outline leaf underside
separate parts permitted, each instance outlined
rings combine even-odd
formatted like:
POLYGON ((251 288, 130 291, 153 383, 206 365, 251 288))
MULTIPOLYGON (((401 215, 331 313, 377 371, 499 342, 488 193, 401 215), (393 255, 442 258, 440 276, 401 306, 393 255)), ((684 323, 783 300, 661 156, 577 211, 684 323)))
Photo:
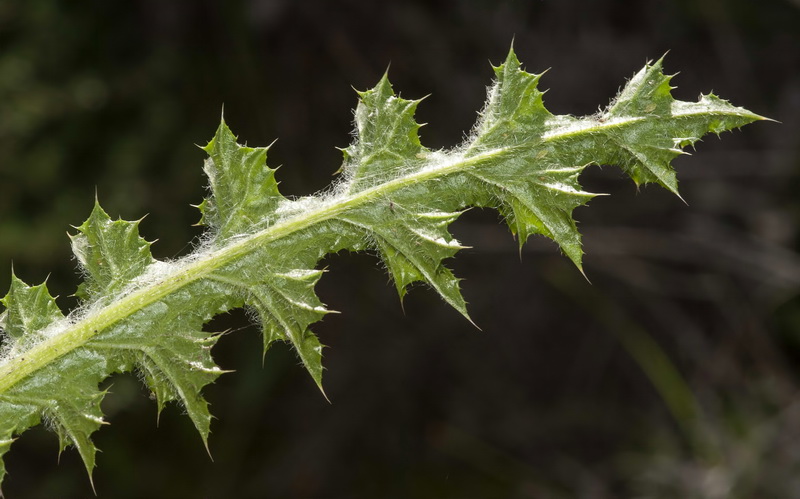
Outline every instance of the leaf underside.
POLYGON ((201 223, 208 227, 209 242, 184 259, 174 262, 156 262, 138 231, 138 223, 111 219, 98 204, 70 240, 86 280, 76 292, 84 304, 65 318, 45 285, 29 286, 14 275, 0 318, 3 351, 0 360, 0 481, 6 472, 1 458, 18 435, 42 421, 57 433, 61 447, 76 446, 90 475, 96 461, 91 435, 103 424, 99 383, 115 372, 137 371, 156 398, 159 412, 170 400, 181 404, 206 443, 211 418, 201 390, 224 372, 213 361, 210 350, 220 336, 201 329, 215 315, 242 306, 255 313, 263 329, 264 353, 275 340, 290 343, 320 389, 322 385, 322 345, 308 327, 329 313, 313 289, 324 272, 316 267, 324 255, 343 250, 372 252, 380 256, 402 299, 410 285, 420 282, 432 288, 448 303, 468 318, 458 279, 443 263, 463 248, 447 228, 467 207, 490 207, 498 210, 521 245, 533 234, 553 239, 567 256, 581 269, 581 239, 571 212, 596 195, 583 191, 577 177, 590 164, 617 165, 638 184, 656 183, 677 194, 679 187, 670 161, 708 132, 721 133, 763 118, 709 94, 692 103, 673 100, 669 76, 663 75, 661 59, 637 72, 605 110, 589 117, 555 116, 544 107, 538 76, 523 71, 512 49, 504 63, 494 69, 496 78, 472 134, 463 144, 449 151, 433 151, 421 145, 414 113, 420 101, 399 98, 385 75, 375 88, 360 93, 355 115, 356 139, 344 151, 340 178, 330 190, 315 196, 290 200, 279 192, 274 170, 266 166, 268 149, 242 146, 223 121, 205 149, 209 156, 204 166, 211 194, 200 204, 201 223))

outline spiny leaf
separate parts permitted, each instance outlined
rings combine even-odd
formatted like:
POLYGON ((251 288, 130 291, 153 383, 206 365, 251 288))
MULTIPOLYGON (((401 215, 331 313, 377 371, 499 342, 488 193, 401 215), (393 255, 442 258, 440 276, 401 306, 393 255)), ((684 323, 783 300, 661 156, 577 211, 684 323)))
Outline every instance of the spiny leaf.
POLYGON ((308 330, 309 325, 319 320, 330 311, 325 308, 314 292, 314 287, 322 274, 322 270, 306 269, 296 269, 283 273, 268 268, 257 273, 255 278, 251 277, 242 278, 222 270, 213 274, 210 278, 232 287, 231 292, 246 292, 245 304, 257 311, 262 323, 264 350, 264 355, 274 341, 283 341, 292 344, 304 365, 318 386, 322 391, 322 369, 321 358, 322 346, 315 335, 308 330))
POLYGON ((201 395, 202 388, 211 383, 224 372, 213 361, 210 351, 218 339, 219 335, 210 335, 200 330, 177 329, 159 341, 153 341, 140 348, 136 355, 138 368, 143 374, 146 383, 156 397, 159 414, 169 401, 179 401, 182 405, 198 430, 205 444, 210 432, 210 416, 207 403, 201 395))
MULTIPOLYGON (((287 261, 283 255, 255 251, 251 257, 253 261, 248 272, 243 272, 239 266, 219 269, 208 277, 218 285, 226 287, 226 294, 241 296, 244 304, 256 310, 262 323, 265 354, 272 342, 279 340, 291 343, 314 380, 322 391, 321 343, 307 328, 329 312, 318 299, 313 289, 323 272, 306 268, 297 268, 298 262, 296 255, 287 261)), ((223 122, 207 148, 212 160, 206 163, 206 170, 209 174, 211 195, 206 201, 204 216, 213 213, 218 220, 209 224, 220 232, 218 237, 224 239, 263 226, 265 222, 274 219, 280 202, 292 204, 278 193, 273 171, 266 166, 266 148, 246 148, 238 144, 235 137, 223 122), (209 211, 210 206, 223 206, 209 211), (250 214, 258 215, 251 219, 250 214)), ((308 265, 313 267, 319 256, 308 265)))
MULTIPOLYGON (((5 312, 0 316, 0 329, 4 331, 9 339, 19 342, 26 334, 31 335, 42 331, 54 322, 65 317, 50 294, 45 283, 34 286, 28 286, 12 272, 10 289, 5 297, 0 301, 6 308, 5 312)), ((25 338, 32 341, 32 338, 25 338)))
POLYGON ((239 145, 235 137, 223 120, 220 125, 214 138, 203 149, 210 155, 203 168, 209 179, 212 196, 204 200, 200 207, 202 214, 201 223, 215 229, 219 241, 250 231, 253 227, 265 225, 280 202, 285 199, 278 191, 278 184, 274 176, 275 170, 267 167, 266 162, 268 147, 252 148, 239 145))
POLYGON ((385 182, 387 179, 418 168, 422 163, 426 149, 421 145, 418 133, 420 126, 413 117, 420 100, 407 100, 395 95, 386 73, 385 74, 374 89, 358 93, 360 100, 355 112, 355 121, 358 140, 344 150, 344 164, 342 169, 347 179, 347 192, 354 193, 385 182))
POLYGON ((513 234, 517 235, 520 246, 533 234, 542 234, 557 242, 566 255, 580 268, 582 255, 580 234, 572 217, 572 211, 590 200, 595 195, 582 190, 578 182, 578 175, 589 162, 580 162, 560 152, 557 144, 548 144, 546 133, 552 129, 553 116, 543 105, 543 92, 537 88, 541 75, 530 74, 520 69, 520 63, 512 50, 503 64, 494 68, 498 83, 492 88, 474 138, 469 144, 467 157, 482 154, 489 150, 503 148, 519 149, 519 153, 504 160, 502 168, 481 168, 470 174, 483 183, 494 198, 500 201, 498 209, 505 218, 513 234))
POLYGON ((520 70, 521 64, 513 50, 511 50, 504 63, 493 68, 496 76, 496 84, 490 89, 486 107, 481 113, 481 119, 476 129, 475 137, 469 145, 471 150, 478 151, 500 146, 504 147, 523 143, 530 147, 539 143, 547 120, 553 116, 544 106, 543 99, 544 93, 537 88, 542 74, 531 74, 520 70))
POLYGON ((394 280, 399 295, 401 299, 405 296, 407 286, 418 281, 426 282, 450 304, 469 319, 465 302, 460 292, 457 278, 441 263, 444 259, 454 256, 457 251, 464 248, 451 235, 447 229, 448 225, 458 217, 461 213, 435 212, 420 212, 413 205, 410 209, 399 201, 388 201, 383 209, 366 213, 357 210, 341 218, 369 233, 372 242, 376 247, 394 280))
MULTIPOLYGON (((393 279, 401 299, 405 296, 407 286, 418 281, 425 282, 438 292, 447 302, 468 318, 466 303, 461 295, 457 278, 442 264, 442 260, 451 257, 462 247, 448 232, 447 226, 458 217, 459 213, 427 212, 424 203, 419 211, 417 204, 404 205, 401 200, 388 198, 379 209, 355 210, 342 218, 368 237, 373 248, 377 250, 393 279)), ((345 150, 345 161, 342 168, 346 179, 341 191, 352 194, 389 181, 403 174, 410 174, 428 163, 429 150, 421 145, 418 134, 420 126, 413 117, 419 100, 406 100, 396 96, 385 74, 374 89, 358 93, 360 99, 356 111, 356 140, 345 150)))
POLYGON ((763 118, 711 95, 701 97, 698 104, 674 100, 670 92, 676 87, 670 85, 673 77, 662 74, 662 58, 638 72, 620 93, 613 103, 597 120, 608 125, 602 135, 619 149, 618 155, 608 160, 618 163, 637 184, 655 182, 678 195, 677 180, 670 161, 682 153, 682 147, 692 145, 708 132, 718 134, 763 118), (642 121, 641 125, 634 125, 636 120, 642 121))
POLYGON ((88 277, 80 291, 87 303, 65 319, 44 285, 30 287, 14 276, 0 316, 3 343, 0 358, 0 481, 5 473, 1 457, 24 430, 43 421, 58 433, 61 446, 76 445, 89 473, 94 467, 96 450, 89 437, 102 425, 100 382, 115 372, 138 371, 156 397, 159 413, 170 400, 180 402, 207 444, 211 416, 201 390, 224 372, 214 363, 210 351, 220 336, 202 330, 213 316, 243 306, 257 313, 263 329, 265 352, 274 341, 290 342, 317 386, 322 387, 322 345, 309 327, 329 312, 313 290, 324 272, 317 267, 325 255, 342 251, 370 251, 380 256, 402 299, 411 283, 424 282, 463 315, 468 316, 457 278, 443 263, 462 248, 447 228, 465 210, 473 206, 497 209, 522 245, 532 233, 550 237, 579 268, 582 250, 573 211, 595 195, 582 190, 577 177, 590 164, 618 164, 637 183, 656 182, 677 194, 677 183, 670 161, 708 132, 719 133, 763 118, 708 94, 695 103, 673 100, 669 77, 662 74, 660 60, 637 73, 603 113, 582 118, 554 115, 545 108, 538 75, 525 73, 512 50, 503 64, 494 68, 496 77, 480 119, 468 140, 450 151, 432 151, 421 145, 414 113, 419 102, 398 97, 385 75, 374 89, 359 93, 354 142, 344 150, 343 175, 332 189, 314 196, 288 200, 279 193, 274 170, 266 166, 267 149, 242 146, 223 121, 205 150, 210 155, 205 165, 211 193, 201 205, 202 222, 209 227, 208 241, 187 257, 173 262, 159 262, 150 257, 149 244, 138 236, 138 222, 112 221, 96 202, 93 213, 72 238, 73 249, 88 277))
POLYGON ((127 286, 137 277, 141 275, 154 260, 150 252, 151 244, 139 236, 139 221, 112 220, 96 200, 91 216, 78 228, 78 234, 70 236, 73 252, 88 275, 86 280, 75 294, 86 300, 99 297, 111 297, 127 286))

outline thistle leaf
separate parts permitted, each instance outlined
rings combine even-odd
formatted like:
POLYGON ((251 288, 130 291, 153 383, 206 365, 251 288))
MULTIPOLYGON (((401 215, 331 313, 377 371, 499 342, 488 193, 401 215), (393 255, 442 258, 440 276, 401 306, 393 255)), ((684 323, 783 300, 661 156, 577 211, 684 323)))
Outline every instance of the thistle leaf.
POLYGON ((421 145, 418 132, 421 125, 414 120, 414 113, 421 100, 407 100, 395 95, 386 73, 385 74, 374 89, 358 93, 360 99, 355 114, 357 141, 344 150, 344 164, 342 169, 347 179, 347 192, 354 193, 382 183, 403 173, 417 169, 423 164, 422 160, 427 149, 421 145))
POLYGON ((150 251, 151 244, 139 236, 139 221, 112 220, 96 200, 91 215, 78 229, 78 234, 70 236, 73 252, 81 265, 88 275, 75 294, 86 300, 101 297, 113 296, 142 274, 154 261, 150 251))
POLYGON ((285 199, 278 191, 278 184, 274 176, 276 170, 267 167, 266 162, 268 147, 251 148, 239 145, 235 137, 223 120, 220 125, 214 138, 203 149, 210 155, 204 166, 204 170, 209 179, 212 195, 204 200, 200 207, 202 214, 201 223, 215 229, 219 242, 251 230, 256 226, 263 225, 269 221, 278 204, 285 199))
POLYGON ((457 251, 463 248, 447 230, 448 225, 461 214, 435 211, 424 212, 425 206, 406 206, 398 198, 398 202, 388 201, 381 209, 365 212, 357 211, 342 217, 368 234, 394 280, 398 293, 401 299, 405 296, 407 286, 418 281, 425 282, 439 294, 447 302, 468 318, 465 302, 460 292, 457 278, 441 263, 444 259, 454 256, 457 251))
POLYGON ((275 340, 290 343, 315 383, 322 389, 322 344, 309 328, 329 313, 313 289, 323 274, 318 262, 327 254, 342 251, 370 251, 380 256, 402 300, 412 283, 424 282, 463 315, 468 317, 458 280, 444 264, 462 248, 449 232, 449 225, 472 206, 498 209, 521 245, 534 233, 551 238, 580 269, 582 249, 573 211, 596 195, 582 190, 578 175, 590 164, 619 165, 637 184, 655 182, 677 194, 677 182, 670 161, 708 132, 719 133, 763 118, 709 94, 694 103, 674 100, 660 60, 637 73, 603 113, 582 118, 552 115, 544 106, 539 75, 524 72, 512 50, 503 64, 494 68, 496 77, 480 119, 468 140, 450 151, 432 151, 421 145, 414 113, 420 101, 397 97, 385 75, 371 91, 359 92, 354 143, 344 149, 342 176, 333 188, 317 195, 291 200, 280 195, 274 171, 266 165, 267 149, 242 146, 223 121, 205 149, 209 156, 204 168, 209 178, 210 194, 200 206, 203 224, 209 227, 207 242, 179 261, 165 262, 152 259, 148 243, 139 237, 138 222, 112 221, 98 203, 72 240, 73 249, 87 276, 79 291, 85 305, 64 318, 44 284, 30 287, 14 276, 0 316, 0 481, 6 472, 1 461, 14 439, 30 427, 45 421, 59 436, 60 448, 74 444, 91 474, 97 453, 90 436, 102 425, 100 382, 115 372, 138 371, 156 398, 159 413, 169 401, 180 403, 207 444, 211 416, 201 390, 224 372, 214 362, 210 352, 220 335, 203 331, 203 325, 216 315, 243 306, 257 314, 264 334, 264 353, 275 340))
POLYGON ((5 312, 0 316, 0 329, 4 331, 8 338, 18 342, 28 334, 37 334, 53 323, 64 317, 55 300, 50 294, 45 283, 34 286, 28 286, 12 272, 10 289, 5 297, 0 301, 6 308, 5 312))
POLYGON ((322 274, 322 270, 304 269, 294 269, 287 272, 276 271, 268 267, 253 277, 242 278, 224 270, 217 271, 209 278, 231 287, 230 293, 246 293, 245 304, 257 311, 262 323, 264 347, 264 355, 274 341, 283 341, 292 344, 304 365, 318 386, 322 391, 322 371, 321 356, 322 346, 316 336, 307 327, 331 311, 326 309, 314 292, 314 287, 322 274))
POLYGON ((688 145, 693 145, 704 135, 709 132, 717 134, 740 127, 746 124, 763 118, 742 108, 736 107, 713 95, 702 96, 697 103, 677 101, 670 94, 674 87, 670 84, 673 77, 662 74, 663 57, 651 65, 647 65, 634 76, 598 120, 608 125, 601 134, 603 138, 616 146, 617 155, 607 155, 606 162, 620 165, 637 185, 654 182, 678 195, 678 187, 675 172, 670 163, 672 159, 684 153, 682 149, 688 145))
POLYGON ((481 168, 470 174, 481 182, 491 196, 487 204, 491 207, 494 198, 500 201, 498 208, 512 231, 517 236, 521 248, 530 235, 539 234, 552 238, 576 265, 581 268, 581 239, 572 215, 573 210, 589 201, 595 195, 582 190, 578 182, 579 173, 592 161, 582 161, 562 152, 559 143, 548 143, 547 134, 558 120, 544 107, 543 92, 537 88, 541 76, 521 71, 519 61, 512 50, 503 64, 494 68, 498 83, 490 90, 489 99, 474 137, 467 150, 467 156, 476 156, 493 150, 516 149, 519 153, 502 160, 501 168, 481 168))

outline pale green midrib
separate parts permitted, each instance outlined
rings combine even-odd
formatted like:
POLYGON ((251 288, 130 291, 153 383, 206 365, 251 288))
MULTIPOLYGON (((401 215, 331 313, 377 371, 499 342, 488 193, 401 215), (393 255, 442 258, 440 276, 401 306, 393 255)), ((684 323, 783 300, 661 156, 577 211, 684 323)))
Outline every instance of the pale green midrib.
POLYGON ((496 148, 477 155, 447 163, 440 167, 421 170, 349 196, 335 197, 325 202, 319 208, 286 219, 235 243, 215 251, 168 274, 155 283, 142 287, 80 320, 59 334, 10 359, 0 367, 0 396, 27 377, 62 356, 85 344, 96 335, 112 326, 117 322, 158 301, 187 285, 203 278, 215 270, 245 255, 257 247, 337 216, 346 211, 365 204, 406 186, 449 175, 470 166, 500 157, 512 148, 496 148))
MULTIPOLYGON (((213 252, 174 271, 156 282, 131 293, 80 320, 59 334, 41 343, 0 365, 0 396, 26 377, 86 343, 93 337, 119 321, 173 293, 184 286, 197 281, 213 271, 250 252, 253 248, 288 235, 337 216, 347 210, 367 203, 406 186, 449 175, 472 165, 495 159, 517 149, 518 145, 491 149, 468 157, 463 156, 469 149, 454 154, 456 159, 433 168, 426 168, 354 194, 331 198, 312 211, 292 216, 246 238, 213 252)), ((608 128, 622 127, 646 119, 642 117, 629 117, 605 122, 591 120, 589 126, 581 126, 577 121, 566 124, 553 123, 555 129, 541 136, 541 142, 549 142, 571 138, 579 134, 592 134, 608 128)))

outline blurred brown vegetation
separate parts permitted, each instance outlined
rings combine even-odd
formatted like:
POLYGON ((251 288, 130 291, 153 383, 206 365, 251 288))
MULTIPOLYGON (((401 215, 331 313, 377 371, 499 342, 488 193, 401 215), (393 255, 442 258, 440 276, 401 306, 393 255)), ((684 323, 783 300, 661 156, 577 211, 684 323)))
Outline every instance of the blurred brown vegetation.
MULTIPOLYGON (((334 254, 323 262, 331 271, 318 287, 324 303, 343 312, 315 326, 326 349, 328 405, 286 347, 270 351, 262 368, 258 333, 240 312, 216 319, 210 327, 235 329, 214 352, 223 368, 235 370, 206 391, 216 417, 210 442, 213 464, 180 407, 168 407, 156 428, 156 407, 132 375, 115 377, 104 405, 111 423, 96 435, 101 451, 94 480, 100 497, 439 498, 659 498, 800 497, 800 204, 795 190, 800 186, 800 5, 787 0, 615 1, 610 0, 341 2, 273 0, 84 2, 0 1, 0 283, 8 282, 11 267, 28 283, 47 282, 66 310, 78 282, 65 231, 88 216, 96 192, 108 213, 132 220, 149 213, 141 229, 163 259, 185 254, 199 234, 195 204, 204 196, 200 145, 212 136, 224 103, 226 120, 245 143, 262 146, 280 138, 269 154, 285 194, 305 195, 328 185, 350 137, 354 92, 375 84, 388 65, 395 89, 410 99, 431 94, 419 109, 423 143, 432 148, 454 146, 473 124, 491 77, 488 61, 501 62, 511 42, 529 72, 552 68, 543 79, 546 105, 555 113, 588 114, 605 105, 632 72, 668 51, 666 71, 678 72, 676 96, 687 101, 708 90, 782 123, 761 123, 700 143, 694 156, 676 160, 685 204, 655 186, 639 191, 613 167, 594 168, 582 180, 588 191, 612 193, 575 212, 585 237, 585 266, 591 285, 544 238, 529 242, 521 254, 495 213, 472 210, 452 228, 462 242, 474 247, 452 260, 480 333, 428 290, 418 287, 405 299, 405 314, 374 256, 334 254)), ((57 438, 40 427, 23 435, 7 455, 7 497, 89 497, 92 493, 76 451, 67 450, 56 465, 57 438)))

